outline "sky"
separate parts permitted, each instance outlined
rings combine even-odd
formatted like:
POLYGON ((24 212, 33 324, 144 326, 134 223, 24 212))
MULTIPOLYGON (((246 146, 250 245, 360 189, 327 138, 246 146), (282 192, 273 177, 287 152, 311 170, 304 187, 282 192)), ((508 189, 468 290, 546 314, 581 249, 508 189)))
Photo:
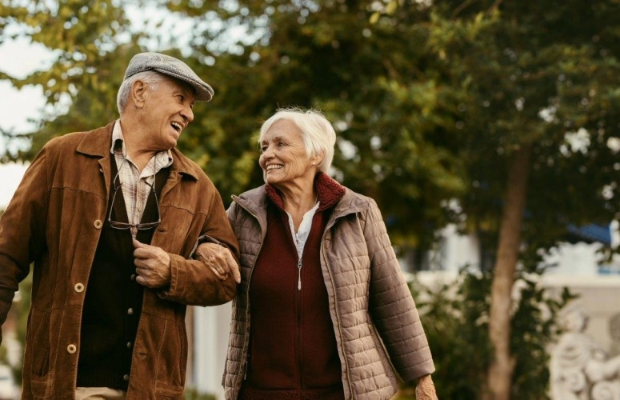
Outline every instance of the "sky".
MULTIPOLYGON (((9 82, 0 80, 0 128, 18 133, 26 132, 32 129, 34 125, 29 120, 37 117, 46 104, 41 88, 25 87, 20 90, 14 89, 9 82)), ((22 77, 35 70, 45 68, 49 62, 50 54, 43 48, 31 45, 23 39, 18 39, 13 41, 7 41, 0 45, 0 70, 16 77, 22 77)), ((0 164, 0 208, 5 208, 19 183, 27 166, 22 164, 12 164, 4 165, 0 164)), ((5 153, 4 143, 0 141, 0 152, 5 153)))

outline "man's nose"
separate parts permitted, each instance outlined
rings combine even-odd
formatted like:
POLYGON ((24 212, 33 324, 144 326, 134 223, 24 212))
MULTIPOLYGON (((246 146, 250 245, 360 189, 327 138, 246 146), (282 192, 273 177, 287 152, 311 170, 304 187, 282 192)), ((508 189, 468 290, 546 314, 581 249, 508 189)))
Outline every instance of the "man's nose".
POLYGON ((191 107, 187 106, 188 107, 184 107, 184 108, 181 112, 182 118, 183 116, 186 120, 188 124, 189 123, 193 121, 194 117, 193 111, 191 107))

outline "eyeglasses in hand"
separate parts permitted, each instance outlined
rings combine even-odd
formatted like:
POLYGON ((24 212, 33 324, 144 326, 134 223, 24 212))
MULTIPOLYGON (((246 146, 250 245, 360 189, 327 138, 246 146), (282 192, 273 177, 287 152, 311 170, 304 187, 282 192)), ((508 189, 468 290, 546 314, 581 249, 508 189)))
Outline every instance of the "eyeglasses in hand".
POLYGON ((108 216, 108 222, 111 228, 122 230, 131 229, 132 233, 138 230, 148 230, 157 227, 161 222, 160 208, 157 195, 155 188, 155 176, 149 192, 153 194, 156 206, 157 214, 156 221, 150 222, 142 222, 137 224, 133 224, 126 222, 117 221, 113 220, 112 215, 117 194, 122 185, 119 179, 119 174, 118 172, 114 179, 114 193, 108 216), (116 183, 118 179, 118 186, 116 183))

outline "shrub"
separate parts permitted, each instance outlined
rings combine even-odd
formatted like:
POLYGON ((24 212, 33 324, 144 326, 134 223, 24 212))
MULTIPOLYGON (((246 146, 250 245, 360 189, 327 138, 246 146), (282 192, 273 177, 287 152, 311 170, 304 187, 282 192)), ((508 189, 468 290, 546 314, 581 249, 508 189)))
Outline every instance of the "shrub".
MULTIPOLYGON (((488 330, 488 324, 492 276, 490 272, 472 272, 462 269, 455 280, 437 285, 433 288, 425 287, 414 280, 411 289, 419 309, 435 362, 436 371, 433 375, 439 399, 470 400, 482 397, 492 353, 488 330)), ((516 292, 512 322, 511 343, 515 364, 512 392, 513 398, 538 400, 548 399, 549 371, 549 356, 546 348, 556 337, 559 332, 557 321, 559 311, 575 296, 565 288, 559 298, 552 298, 537 281, 540 274, 519 274, 515 284, 516 292)), ((415 399, 413 387, 403 387, 397 399, 415 399)))

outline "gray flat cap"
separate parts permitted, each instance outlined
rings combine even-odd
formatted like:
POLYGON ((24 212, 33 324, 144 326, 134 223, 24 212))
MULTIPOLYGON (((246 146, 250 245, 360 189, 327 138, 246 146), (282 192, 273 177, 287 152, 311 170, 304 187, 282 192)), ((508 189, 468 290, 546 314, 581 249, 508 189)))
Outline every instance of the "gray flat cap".
POLYGON ((196 101, 210 101, 213 96, 214 92, 211 86, 198 77, 198 75, 185 63, 173 57, 164 54, 152 52, 137 53, 130 61, 125 73, 124 80, 138 73, 151 70, 161 73, 188 83, 195 89, 196 101))

